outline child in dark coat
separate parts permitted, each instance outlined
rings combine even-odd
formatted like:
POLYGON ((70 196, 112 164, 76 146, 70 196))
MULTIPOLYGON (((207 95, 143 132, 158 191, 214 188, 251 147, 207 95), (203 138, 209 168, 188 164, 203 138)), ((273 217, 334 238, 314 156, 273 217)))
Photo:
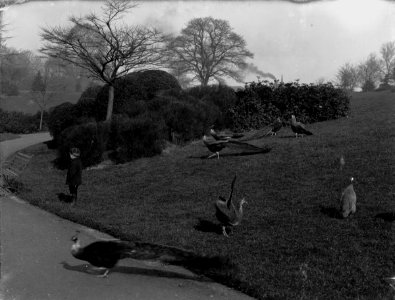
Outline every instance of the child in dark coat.
POLYGON ((81 186, 82 180, 82 165, 80 157, 80 150, 77 148, 72 148, 70 152, 70 156, 71 160, 66 179, 66 183, 69 187, 69 189, 72 199, 72 204, 73 206, 76 202, 77 198, 77 191, 80 184, 81 186))

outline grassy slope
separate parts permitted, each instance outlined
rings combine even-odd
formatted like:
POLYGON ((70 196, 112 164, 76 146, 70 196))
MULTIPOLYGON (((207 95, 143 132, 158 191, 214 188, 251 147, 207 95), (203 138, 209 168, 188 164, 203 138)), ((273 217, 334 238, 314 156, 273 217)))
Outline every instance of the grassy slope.
MULTIPOLYGON (((228 256, 237 266, 232 274, 221 274, 219 270, 216 279, 261 299, 268 297, 290 298, 361 298, 372 299, 391 296, 390 286, 382 279, 395 275, 392 246, 395 240, 391 222, 385 221, 395 209, 394 195, 395 143, 395 94, 387 93, 356 94, 352 100, 352 113, 350 118, 313 124, 308 127, 316 134, 302 139, 294 139, 289 128, 282 129, 277 137, 256 141, 256 145, 265 144, 274 148, 267 154, 243 156, 225 155, 219 159, 200 159, 209 152, 199 142, 172 150, 158 157, 141 159, 130 163, 101 170, 84 171, 79 204, 74 208, 59 202, 54 194, 64 191, 65 171, 53 170, 49 161, 56 156, 43 148, 31 150, 37 154, 21 179, 32 190, 22 193, 22 198, 65 217, 106 231, 124 239, 140 238, 145 241, 178 246, 200 253, 228 256), (246 196, 245 218, 229 239, 213 232, 208 224, 215 221, 213 203, 219 195, 227 196, 232 178, 237 171, 238 176, 235 193, 236 199, 246 196), (355 188, 358 199, 357 213, 352 219, 340 220, 332 216, 333 207, 337 207, 342 189, 347 185, 350 175, 356 178, 355 188), (343 171, 339 171, 339 157, 345 155, 346 165, 343 171), (199 222, 207 227, 198 226, 199 222)), ((227 149, 223 154, 233 154, 227 149)))

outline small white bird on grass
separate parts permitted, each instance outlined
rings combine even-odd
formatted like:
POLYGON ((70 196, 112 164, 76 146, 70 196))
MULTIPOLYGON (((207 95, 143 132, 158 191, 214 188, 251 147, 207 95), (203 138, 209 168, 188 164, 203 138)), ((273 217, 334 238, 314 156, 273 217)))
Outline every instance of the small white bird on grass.
POLYGON ((343 218, 346 218, 352 214, 355 214, 356 210, 356 201, 357 199, 356 194, 353 187, 354 178, 352 177, 351 176, 350 181, 351 183, 346 187, 341 196, 340 207, 341 213, 343 218))

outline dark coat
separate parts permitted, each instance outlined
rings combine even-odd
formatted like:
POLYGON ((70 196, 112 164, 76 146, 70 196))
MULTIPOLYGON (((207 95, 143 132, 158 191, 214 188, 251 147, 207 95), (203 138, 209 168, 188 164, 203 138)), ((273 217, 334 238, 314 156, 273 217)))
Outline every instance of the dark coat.
POLYGON ((77 157, 78 158, 71 159, 70 165, 67 173, 66 182, 67 185, 80 185, 82 182, 82 166, 81 159, 77 157))

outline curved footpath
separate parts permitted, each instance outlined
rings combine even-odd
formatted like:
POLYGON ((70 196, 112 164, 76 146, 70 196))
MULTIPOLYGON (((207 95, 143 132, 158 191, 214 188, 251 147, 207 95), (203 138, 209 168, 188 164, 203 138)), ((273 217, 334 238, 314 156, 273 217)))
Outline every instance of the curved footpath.
MULTIPOLYGON (((129 259, 121 260, 116 268, 110 273, 108 278, 100 278, 86 272, 86 264, 72 257, 69 250, 71 245, 70 237, 79 229, 83 244, 99 239, 113 239, 111 236, 63 219, 35 207, 12 195, 0 197, 1 245, 1 272, 0 299, 9 300, 80 299, 104 299, 109 300, 113 299, 152 300, 183 299, 187 300, 202 299, 238 299, 243 300, 252 298, 234 290, 201 277, 185 269, 169 265, 165 266, 155 265, 129 259)), ((46 133, 23 135, 18 139, 1 142, 0 146, 1 164, 7 156, 28 146, 49 140, 50 136, 46 133)))

